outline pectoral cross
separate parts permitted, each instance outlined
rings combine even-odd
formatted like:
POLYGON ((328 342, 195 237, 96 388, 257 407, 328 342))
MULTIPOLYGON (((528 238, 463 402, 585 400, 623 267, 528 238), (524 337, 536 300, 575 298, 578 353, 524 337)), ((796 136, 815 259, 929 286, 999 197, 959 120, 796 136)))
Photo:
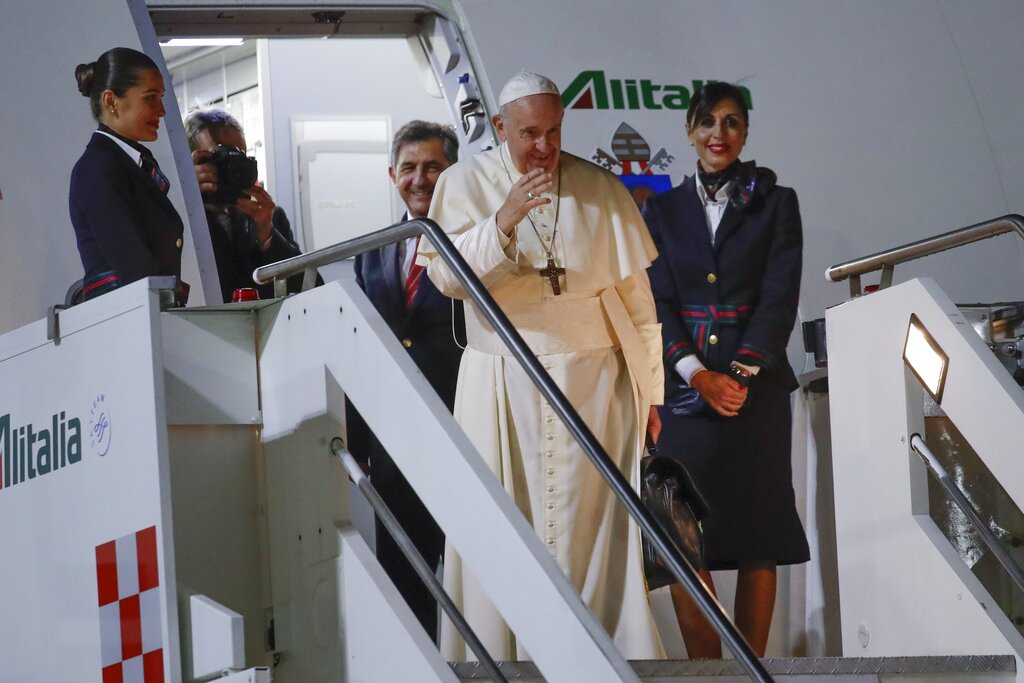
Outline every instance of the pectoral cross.
POLYGON ((546 268, 537 271, 542 278, 547 278, 551 285, 554 295, 560 295, 561 293, 559 281, 559 277, 565 273, 567 269, 557 266, 553 258, 549 256, 546 268))

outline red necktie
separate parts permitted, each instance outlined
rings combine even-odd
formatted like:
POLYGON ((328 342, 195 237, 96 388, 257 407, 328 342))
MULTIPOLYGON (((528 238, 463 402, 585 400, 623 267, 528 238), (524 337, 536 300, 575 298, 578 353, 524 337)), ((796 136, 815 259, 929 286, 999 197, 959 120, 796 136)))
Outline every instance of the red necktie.
POLYGON ((420 235, 418 235, 414 247, 413 245, 414 259, 409 271, 405 284, 405 298, 406 310, 410 309, 417 293, 419 284, 420 276, 424 267, 415 262, 415 253, 418 249, 420 235))

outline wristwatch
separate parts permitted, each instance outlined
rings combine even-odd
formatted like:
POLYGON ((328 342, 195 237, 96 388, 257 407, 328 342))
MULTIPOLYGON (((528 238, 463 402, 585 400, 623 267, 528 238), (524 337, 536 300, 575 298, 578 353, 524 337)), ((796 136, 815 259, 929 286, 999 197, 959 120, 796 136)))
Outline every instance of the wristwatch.
POLYGON ((750 372, 738 365, 731 365, 729 371, 729 375, 739 384, 744 387, 749 387, 754 377, 750 372))

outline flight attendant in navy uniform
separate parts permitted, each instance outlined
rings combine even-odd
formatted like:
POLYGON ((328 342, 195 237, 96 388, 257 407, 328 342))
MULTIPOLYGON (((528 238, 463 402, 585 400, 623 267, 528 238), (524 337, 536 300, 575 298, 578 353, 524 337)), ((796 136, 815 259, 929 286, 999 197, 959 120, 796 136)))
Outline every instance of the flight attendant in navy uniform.
MULTIPOLYGON (((75 73, 80 93, 89 98, 93 116, 100 124, 72 171, 69 196, 69 209, 84 270, 84 298, 88 300, 110 290, 148 276, 180 276, 183 241, 183 222, 166 195, 169 184, 149 150, 139 143, 157 140, 160 119, 165 115, 163 104, 164 84, 157 66, 147 55, 129 48, 115 48, 105 52, 96 62, 78 65, 75 73)), ((187 294, 187 285, 179 285, 179 300, 187 294)))
MULTIPOLYGON (((777 565, 807 562, 810 550, 795 505, 791 467, 791 392, 799 386, 785 352, 797 315, 802 259, 802 232, 796 193, 777 184, 773 171, 738 161, 747 137, 749 117, 744 95, 735 85, 708 83, 692 97, 687 114, 687 134, 698 155, 697 172, 673 190, 646 200, 644 215, 660 255, 648 270, 663 334, 667 385, 658 450, 683 462, 707 500, 710 511, 703 524, 707 557, 701 578, 714 591, 710 570, 738 569, 735 622, 758 656, 764 656, 775 601, 777 565)), ((673 585, 673 601, 690 658, 721 658, 721 642, 680 585, 673 585)))

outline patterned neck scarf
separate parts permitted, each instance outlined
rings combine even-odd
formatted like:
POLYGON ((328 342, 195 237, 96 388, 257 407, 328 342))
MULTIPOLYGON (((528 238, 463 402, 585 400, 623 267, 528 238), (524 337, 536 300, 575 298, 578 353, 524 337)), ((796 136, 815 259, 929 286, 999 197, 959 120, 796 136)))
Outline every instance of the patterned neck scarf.
POLYGON ((727 187, 731 182, 732 186, 727 188, 731 205, 738 210, 742 210, 748 205, 754 194, 757 184, 758 170, 754 161, 744 162, 736 160, 729 167, 718 172, 706 172, 698 160, 698 180, 704 187, 709 197, 714 198, 721 189, 727 187))

